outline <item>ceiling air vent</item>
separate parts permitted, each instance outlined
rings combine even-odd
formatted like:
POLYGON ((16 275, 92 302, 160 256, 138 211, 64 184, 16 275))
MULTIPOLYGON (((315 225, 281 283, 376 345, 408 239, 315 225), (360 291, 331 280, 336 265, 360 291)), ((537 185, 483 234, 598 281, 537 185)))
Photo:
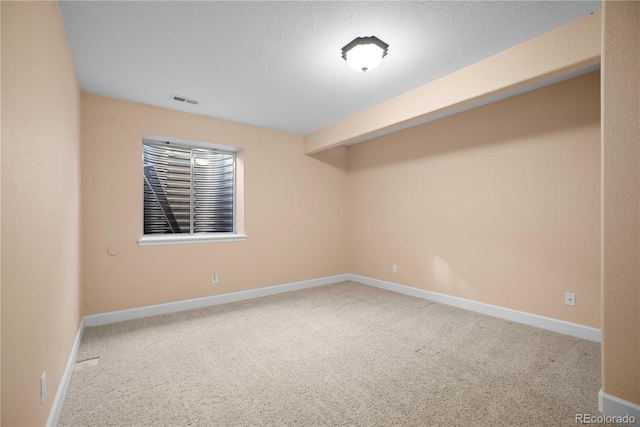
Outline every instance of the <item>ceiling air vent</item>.
POLYGON ((173 100, 179 102, 187 103, 195 105, 199 104, 199 101, 194 99, 189 98, 184 96, 178 95, 172 95, 171 98, 173 100))

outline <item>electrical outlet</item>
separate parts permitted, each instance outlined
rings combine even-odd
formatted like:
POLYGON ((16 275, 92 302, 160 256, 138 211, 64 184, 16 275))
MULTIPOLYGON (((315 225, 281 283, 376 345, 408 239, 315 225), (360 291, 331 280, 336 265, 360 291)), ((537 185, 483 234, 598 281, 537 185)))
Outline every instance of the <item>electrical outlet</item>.
POLYGON ((398 272, 397 265, 392 265, 392 273, 396 273, 398 272))
POLYGON ((215 273, 211 275, 213 276, 212 277, 211 280, 212 284, 217 284, 218 282, 218 275, 219 274, 215 273))
POLYGON ((571 293, 567 292, 565 294, 565 305, 571 306, 575 306, 576 304, 576 298, 575 293, 571 293))
POLYGON ((45 401, 46 395, 46 370, 42 375, 40 380, 41 391, 40 395, 41 399, 41 403, 43 403, 45 401))

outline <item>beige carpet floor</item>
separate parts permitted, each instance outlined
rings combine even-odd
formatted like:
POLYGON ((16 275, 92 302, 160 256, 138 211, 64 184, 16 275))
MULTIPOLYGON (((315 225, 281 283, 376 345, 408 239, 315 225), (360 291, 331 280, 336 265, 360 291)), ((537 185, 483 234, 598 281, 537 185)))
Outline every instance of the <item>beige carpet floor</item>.
POLYGON ((308 425, 415 426, 575 426, 575 413, 597 414, 597 394, 600 387, 600 344, 350 282, 346 282, 267 297, 86 329, 59 422, 59 426, 117 426, 121 425, 174 426, 304 426, 308 425))

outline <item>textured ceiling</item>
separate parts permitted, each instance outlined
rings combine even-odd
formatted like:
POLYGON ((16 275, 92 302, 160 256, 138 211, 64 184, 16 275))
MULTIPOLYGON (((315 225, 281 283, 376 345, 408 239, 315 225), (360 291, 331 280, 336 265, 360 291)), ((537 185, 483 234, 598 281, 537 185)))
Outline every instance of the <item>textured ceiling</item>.
POLYGON ((86 92, 300 134, 306 134, 499 52, 599 9, 601 1, 522 1, 500 2, 475 1, 419 2, 322 2, 310 1, 281 2, 95 1, 60 1, 59 5, 81 89, 86 92), (390 45, 387 56, 376 70, 363 74, 351 70, 341 57, 341 47, 356 37, 375 35, 390 45), (170 99, 172 93, 200 100, 199 106, 179 103, 170 99))

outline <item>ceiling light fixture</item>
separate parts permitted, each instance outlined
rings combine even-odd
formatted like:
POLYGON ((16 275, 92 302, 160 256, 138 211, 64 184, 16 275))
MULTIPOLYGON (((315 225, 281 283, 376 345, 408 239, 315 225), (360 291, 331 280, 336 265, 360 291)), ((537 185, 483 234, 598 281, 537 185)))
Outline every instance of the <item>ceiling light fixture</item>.
POLYGON ((350 67, 359 72, 367 72, 377 67, 380 63, 383 57, 387 55, 388 44, 373 36, 368 37, 358 37, 346 45, 342 49, 342 56, 350 67))

